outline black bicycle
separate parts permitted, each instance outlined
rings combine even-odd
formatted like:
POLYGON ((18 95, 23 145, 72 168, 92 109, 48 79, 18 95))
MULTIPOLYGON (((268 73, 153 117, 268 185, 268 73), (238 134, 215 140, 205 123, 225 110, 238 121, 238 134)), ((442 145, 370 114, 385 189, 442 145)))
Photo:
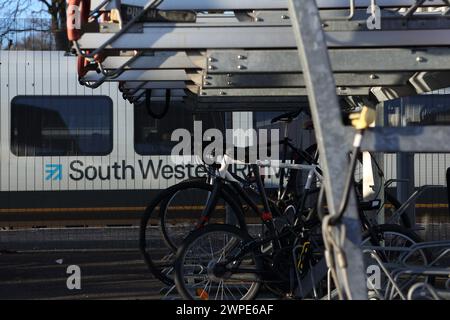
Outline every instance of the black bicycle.
MULTIPOLYGON (((190 234, 179 248, 175 262, 175 283, 178 291, 184 299, 200 299, 204 300, 215 299, 251 299, 256 296, 262 284, 271 290, 285 296, 300 298, 311 297, 318 298, 323 295, 323 284, 327 274, 327 267, 323 252, 323 244, 320 229, 321 223, 318 215, 309 215, 306 219, 303 209, 303 198, 298 209, 294 209, 293 219, 288 219, 284 216, 273 217, 261 178, 258 165, 251 165, 262 204, 262 210, 258 210, 258 205, 253 206, 259 213, 266 231, 258 237, 252 237, 246 230, 227 225, 209 225, 190 234)), ((379 209, 380 201, 363 202, 359 201, 361 225, 365 230, 363 243, 379 246, 385 245, 394 246, 402 245, 408 246, 421 241, 415 233, 398 225, 375 225, 365 216, 364 211, 379 209)), ((239 193, 241 197, 245 197, 245 191, 232 181, 224 169, 223 175, 215 181, 214 190, 219 191, 224 184, 230 183, 239 193)), ((216 199, 213 192, 207 207, 213 210, 216 199)), ((421 255, 422 263, 426 263, 426 255, 421 255)), ((388 260, 394 257, 383 255, 388 260)), ((204 214, 210 214, 207 210, 204 214)))
MULTIPOLYGON (((184 239, 191 231, 204 226, 209 223, 226 223, 237 226, 245 230, 248 223, 258 222, 257 216, 258 212, 257 205, 251 198, 259 198, 251 173, 246 177, 241 177, 232 172, 229 173, 236 184, 222 183, 216 176, 218 169, 214 166, 207 166, 208 177, 187 180, 168 188, 157 195, 148 205, 141 220, 139 242, 140 250, 150 270, 159 280, 168 285, 173 285, 172 266, 175 252, 184 239), (215 208, 206 210, 206 205, 211 196, 218 200, 216 204, 209 204, 215 208), (251 218, 247 213, 253 210, 256 218, 251 218), (251 196, 242 198, 244 194, 248 194, 251 196), (246 189, 245 193, 241 192, 241 188, 246 189)), ((303 188, 296 186, 301 171, 295 169, 293 174, 281 168, 277 196, 268 200, 272 213, 278 216, 302 195, 303 188)), ((285 127, 285 135, 280 143, 283 147, 283 159, 291 159, 291 163, 315 163, 317 159, 317 147, 314 145, 304 151, 297 148, 292 144, 287 135, 287 127, 303 110, 287 113, 273 119, 271 123, 282 123, 285 127)))
MULTIPOLYGON (((275 222, 282 226, 286 219, 292 221, 295 215, 306 217, 314 212, 314 205, 307 208, 306 203, 312 194, 316 194, 318 190, 315 186, 317 179, 321 174, 320 168, 317 164, 317 148, 314 144, 306 151, 297 150, 285 135, 281 142, 283 146, 283 159, 287 158, 288 151, 292 161, 280 168, 280 183, 277 196, 272 198, 267 196, 264 186, 252 175, 242 178, 225 169, 220 174, 215 166, 209 167, 209 178, 188 180, 164 190, 148 206, 141 221, 140 236, 140 249, 151 272, 159 279, 169 286, 173 284, 173 270, 174 254, 185 238, 192 230, 199 229, 210 223, 225 223, 236 226, 245 231, 260 232, 259 228, 254 227, 259 224, 260 209, 261 205, 254 200, 266 199, 269 210, 263 211, 281 219, 275 222), (256 219, 249 216, 248 211, 254 212, 256 219), (253 224, 250 231, 247 227, 248 223, 253 224), (288 176, 286 188, 284 186, 284 180, 288 176), (223 175, 228 175, 228 179, 223 179, 223 175), (303 175, 306 179, 298 179, 303 175), (282 174, 286 169, 288 174, 282 174)), ((272 122, 282 122, 287 125, 299 115, 299 111, 275 118, 272 122)))

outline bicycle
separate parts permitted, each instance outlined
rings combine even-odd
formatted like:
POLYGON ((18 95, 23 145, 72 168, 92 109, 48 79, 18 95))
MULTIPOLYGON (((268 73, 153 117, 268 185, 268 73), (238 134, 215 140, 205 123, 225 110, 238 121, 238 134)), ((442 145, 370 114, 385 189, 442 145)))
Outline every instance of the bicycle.
MULTIPOLYGON (((252 185, 253 181, 239 177, 235 174, 227 172, 228 180, 225 184, 223 177, 214 178, 216 168, 212 167, 209 171, 209 183, 205 179, 201 182, 184 182, 169 188, 161 193, 147 208, 141 221, 140 236, 140 249, 151 272, 159 279, 167 285, 173 285, 172 271, 173 255, 187 234, 193 230, 204 227, 208 223, 212 223, 211 218, 215 216, 218 207, 222 213, 222 223, 235 224, 246 231, 245 213, 250 209, 259 216, 258 205, 250 198, 255 197, 261 197, 252 185), (176 215, 170 212, 170 207, 177 207, 171 203, 176 203, 177 196, 181 194, 190 199, 188 190, 195 190, 198 186, 200 190, 207 191, 207 195, 197 202, 197 210, 192 210, 181 222, 176 215), (156 215, 164 242, 167 247, 165 254, 161 254, 161 248, 152 253, 153 247, 147 239, 147 226, 151 218, 156 215), (206 210, 201 210, 207 206, 204 205, 211 196, 218 199, 228 205, 210 203, 210 208, 206 210), (228 206, 232 211, 227 221, 224 217, 223 211, 228 206), (248 196, 244 189, 251 195, 248 196)), ((286 125, 284 138, 281 143, 285 146, 283 150, 283 159, 287 159, 287 150, 291 150, 296 159, 293 164, 279 166, 280 172, 288 169, 290 173, 295 170, 296 174, 290 174, 286 189, 284 186, 284 175, 280 173, 280 182, 276 200, 268 199, 268 205, 276 217, 294 216, 297 209, 304 212, 307 197, 319 190, 312 190, 316 181, 315 177, 321 176, 321 170, 317 163, 318 156, 315 144, 309 148, 310 154, 306 151, 300 151, 291 144, 287 136, 287 126, 301 111, 285 114, 273 119, 272 122, 280 121, 286 125), (297 192, 298 188, 293 191, 287 186, 299 183, 298 176, 307 169, 307 177, 303 192, 297 192), (307 165, 297 164, 305 161, 307 165)), ((312 214, 311 210, 306 214, 312 214)))
MULTIPOLYGON (((245 221, 246 212, 250 210, 257 213, 256 204, 247 198, 241 199, 241 191, 233 188, 226 184, 216 185, 216 192, 213 187, 214 181, 215 169, 213 165, 208 171, 208 178, 193 179, 179 183, 159 193, 148 205, 141 220, 140 227, 139 248, 149 269, 159 280, 168 285, 173 285, 173 280, 170 275, 172 258, 182 240, 192 230, 200 228, 214 220, 212 213, 217 214, 217 210, 208 210, 209 214, 202 214, 204 205, 212 194, 220 200, 215 205, 215 209, 221 208, 222 213, 219 217, 225 222, 237 225, 245 230, 246 226, 245 221), (151 240, 147 239, 149 235, 148 226, 153 218, 158 224, 163 240, 158 246, 157 252, 151 252, 155 246, 151 246, 151 240), (180 218, 179 212, 170 208, 177 208, 179 203, 187 202, 179 199, 181 194, 186 199, 197 200, 190 213, 180 218), (224 214, 225 209, 232 211, 226 218, 224 214), (161 248, 161 244, 167 246, 165 251, 161 248), (192 196, 193 193, 200 193, 201 195, 192 196)), ((286 146, 283 150, 283 159, 287 158, 288 149, 292 152, 293 161, 312 163, 317 155, 315 144, 305 151, 293 147, 287 135, 287 125, 293 121, 303 110, 294 111, 272 119, 272 123, 281 122, 286 126, 284 139, 279 143, 286 146)), ((276 216, 282 215, 278 209, 283 201, 284 208, 289 207, 285 202, 296 198, 295 192, 297 188, 290 188, 294 184, 289 176, 288 185, 284 190, 284 182, 285 174, 280 173, 280 179, 278 195, 283 195, 275 200, 269 200, 269 205, 276 216)), ((259 196, 255 191, 250 178, 243 178, 234 173, 230 173, 236 183, 240 183, 252 196, 259 196)), ((321 169, 316 167, 319 172, 321 169)))
MULTIPOLYGON (((187 237, 178 251, 175 263, 175 282, 178 292, 186 299, 205 299, 211 296, 208 290, 212 288, 212 282, 216 283, 216 299, 221 288, 220 297, 227 296, 224 285, 226 281, 231 279, 232 286, 226 289, 234 299, 238 291, 243 299, 250 299, 255 297, 261 284, 274 286, 281 291, 288 291, 289 296, 305 297, 313 291, 314 297, 318 298, 317 284, 325 278, 327 272, 325 260, 320 254, 322 248, 319 237, 313 237, 314 231, 320 226, 320 222, 316 217, 306 220, 301 218, 301 210, 297 209, 293 225, 285 223, 282 229, 277 228, 267 203, 267 197, 259 175, 259 165, 251 165, 256 176, 257 186, 262 199, 263 210, 260 214, 261 219, 267 230, 262 237, 255 239, 243 230, 227 225, 209 225, 202 229, 193 232, 187 237), (209 245, 209 250, 203 249, 201 242, 212 234, 221 234, 216 240, 208 239, 209 245), (299 284, 295 288, 303 288, 295 294, 292 276, 282 279, 282 275, 290 275, 295 272, 299 284), (280 265, 286 264, 290 267, 275 272, 266 266, 280 265), (291 256, 296 257, 295 251, 301 249, 298 260, 291 261, 291 256), (204 261, 198 261, 203 254, 212 255, 204 261), (293 268, 294 264, 302 267, 293 268), (194 278, 185 280, 191 276, 194 278)), ((379 234, 389 232, 391 227, 397 231, 402 227, 385 225, 370 227, 370 222, 360 213, 360 217, 368 231, 367 236, 372 242, 380 243, 379 234)), ((221 168, 222 178, 215 182, 219 185, 231 177, 227 176, 226 166, 234 161, 225 160, 221 168)), ((364 209, 378 209, 374 206, 366 203, 369 207, 364 209)), ((214 198, 209 200, 214 203, 214 198)))

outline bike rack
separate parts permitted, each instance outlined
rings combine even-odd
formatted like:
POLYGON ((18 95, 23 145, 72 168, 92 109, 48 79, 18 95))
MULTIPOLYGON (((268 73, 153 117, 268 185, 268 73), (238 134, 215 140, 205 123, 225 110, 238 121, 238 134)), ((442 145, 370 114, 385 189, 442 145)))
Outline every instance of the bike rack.
MULTIPOLYGON (((81 80, 96 86, 106 81, 118 81, 125 98, 135 103, 143 103, 147 89, 171 90, 171 99, 179 99, 188 105, 201 110, 284 110, 306 105, 308 97, 325 175, 324 185, 330 214, 337 216, 346 178, 342 174, 348 166, 347 152, 351 150, 355 132, 353 128, 344 126, 341 120, 341 103, 337 96, 342 96, 348 107, 357 108, 363 106, 373 108, 377 103, 400 97, 450 87, 450 32, 449 1, 397 0, 189 0, 150 1, 146 0, 91 0, 90 22, 82 28, 84 32, 74 43, 75 51, 93 63, 97 63, 102 74, 89 71, 81 80), (195 21, 175 22, 147 21, 146 14, 152 11, 167 10, 188 11, 196 15, 195 21), (380 8, 381 30, 373 30, 367 25, 368 11, 375 12, 374 4, 380 8), (137 14, 124 17, 128 8, 140 8, 137 14), (183 96, 173 89, 185 90, 183 96), (361 97, 357 103, 355 97, 361 97)), ((450 152, 450 128, 442 126, 434 127, 374 128, 366 129, 361 150, 379 152, 450 152)), ((344 276, 348 275, 349 292, 354 300, 367 298, 360 241, 360 230, 355 198, 352 194, 342 223, 346 228, 343 250, 348 263, 346 268, 338 268, 339 287, 344 285, 344 276)))
POLYGON ((364 253, 370 255, 377 263, 387 278, 388 282, 384 296, 383 296, 374 288, 378 295, 383 299, 393 299, 399 297, 404 300, 411 300, 418 289, 426 289, 433 299, 450 299, 450 288, 447 281, 445 288, 438 289, 427 283, 427 277, 432 276, 447 279, 450 275, 450 271, 444 259, 450 259, 450 241, 434 241, 414 244, 409 247, 364 247, 364 253), (413 255, 420 251, 426 251, 433 260, 424 266, 413 265, 409 260, 413 255), (380 256, 379 252, 399 253, 399 261, 395 264, 387 265, 380 256), (420 277, 425 277, 424 281, 420 280, 414 283, 420 277), (402 278, 402 284, 398 283, 401 276, 402 278), (440 266, 441 262, 445 266, 440 266))
POLYGON ((410 197, 404 202, 403 203, 400 208, 396 210, 393 214, 386 222, 388 224, 393 224, 397 223, 401 215, 405 213, 408 208, 414 203, 415 203, 415 200, 427 190, 433 188, 441 188, 444 186, 440 185, 425 185, 420 187, 410 195, 410 197))

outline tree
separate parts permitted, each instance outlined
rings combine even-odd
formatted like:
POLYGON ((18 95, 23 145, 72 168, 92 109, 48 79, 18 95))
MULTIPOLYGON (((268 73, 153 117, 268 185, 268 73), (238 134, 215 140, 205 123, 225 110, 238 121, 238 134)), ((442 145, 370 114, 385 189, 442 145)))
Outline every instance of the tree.
MULTIPOLYGON (((17 34, 31 32, 51 33, 54 39, 55 49, 60 50, 69 50, 69 42, 66 35, 66 0, 0 0, 0 13, 5 17, 0 23, 0 41, 3 41, 5 37, 10 39, 10 34, 17 34), (18 19, 27 19, 27 23, 18 24, 18 19), (42 22, 48 19, 48 24, 42 22)), ((25 35, 19 40, 24 42, 25 35)))

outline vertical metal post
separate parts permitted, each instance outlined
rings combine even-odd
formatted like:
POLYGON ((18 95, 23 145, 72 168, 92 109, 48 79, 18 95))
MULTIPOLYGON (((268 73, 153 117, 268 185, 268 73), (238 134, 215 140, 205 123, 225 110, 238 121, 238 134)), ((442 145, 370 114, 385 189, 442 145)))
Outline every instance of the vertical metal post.
POLYGON ((448 169, 447 167, 446 175, 447 191, 447 195, 448 199, 447 200, 448 204, 449 216, 450 214, 450 166, 448 169))
MULTIPOLYGON (((384 103, 379 103, 376 108, 377 114, 376 126, 380 127, 384 127, 387 123, 386 119, 386 115, 384 103)), ((384 175, 385 173, 385 153, 375 153, 374 157, 378 163, 378 164, 384 175)), ((385 180, 379 176, 378 179, 379 186, 381 189, 378 197, 384 202, 385 196, 385 191, 384 186, 385 180)), ((379 224, 385 223, 385 211, 384 206, 379 210, 377 219, 379 224)))
MULTIPOLYGON (((407 182, 401 182, 397 183, 397 199, 402 203, 406 202, 406 201, 411 195, 414 191, 415 187, 414 153, 403 153, 397 153, 396 165, 397 173, 397 179, 408 180, 407 182)), ((413 228, 416 222, 415 209, 415 201, 413 201, 404 214, 408 215, 413 228)))
MULTIPOLYGON (((397 198, 402 204, 406 201, 414 191, 415 187, 414 153, 407 153, 401 152, 397 153, 396 162, 397 175, 397 179, 408 180, 407 182, 401 182, 397 183, 397 198)), ((408 106, 402 102, 400 106, 400 118, 399 124, 402 128, 408 126, 408 118, 406 114, 408 106)), ((415 212, 415 200, 408 208, 405 213, 408 215, 413 227, 414 227, 416 221, 415 212)))
MULTIPOLYGON (((289 0, 289 10, 305 79, 320 155, 325 177, 324 183, 329 211, 333 215, 337 214, 342 200, 346 174, 349 160, 347 150, 352 141, 346 141, 341 115, 341 111, 336 93, 336 88, 329 58, 328 51, 318 9, 315 0, 289 0)), ((367 290, 362 253, 360 248, 361 238, 361 231, 354 191, 351 193, 348 206, 342 222, 346 228, 346 236, 343 247, 346 258, 349 289, 353 299, 367 299, 367 290)), ((343 270, 337 269, 339 286, 344 287, 344 281, 343 270)))
MULTIPOLYGON (((384 190, 384 181, 380 173, 384 173, 379 170, 384 171, 384 153, 374 153, 364 152, 363 157, 363 196, 365 201, 370 201, 376 197, 384 202, 385 195, 384 190)), ((375 126, 379 127, 383 127, 385 122, 384 107, 383 103, 379 103, 376 107, 377 116, 375 126)), ((383 206, 378 210, 374 210, 370 212, 364 212, 367 214, 371 215, 372 218, 380 224, 385 223, 384 208, 383 206)))

